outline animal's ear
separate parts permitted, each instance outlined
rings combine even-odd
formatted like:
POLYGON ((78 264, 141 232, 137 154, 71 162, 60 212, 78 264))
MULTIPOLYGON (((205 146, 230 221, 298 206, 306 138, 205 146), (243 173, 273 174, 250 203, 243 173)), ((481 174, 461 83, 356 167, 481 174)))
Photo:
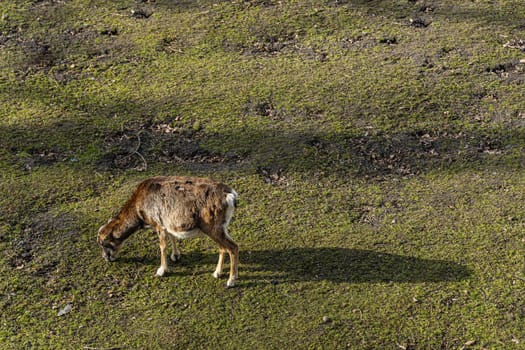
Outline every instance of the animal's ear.
POLYGON ((101 226, 98 230, 98 234, 100 234, 100 233, 105 226, 104 224, 103 226, 101 226))
POLYGON ((114 218, 110 218, 107 223, 108 224, 103 225, 99 228, 98 233, 100 233, 103 229, 105 227, 110 223, 116 219, 114 218))

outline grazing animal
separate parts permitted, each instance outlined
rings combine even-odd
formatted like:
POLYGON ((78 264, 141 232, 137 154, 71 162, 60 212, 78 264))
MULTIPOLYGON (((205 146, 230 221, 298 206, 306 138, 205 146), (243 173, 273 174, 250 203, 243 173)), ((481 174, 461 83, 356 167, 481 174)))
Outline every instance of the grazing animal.
POLYGON ((239 253, 238 246, 229 235, 227 227, 232 217, 237 201, 238 194, 227 185, 205 178, 171 176, 167 177, 155 177, 144 180, 139 185, 117 216, 112 218, 99 229, 97 240, 102 249, 104 258, 108 261, 114 261, 119 250, 126 239, 138 229, 146 227, 153 227, 159 235, 161 258, 161 264, 156 273, 162 277, 167 270, 166 247, 168 238, 172 244, 171 261, 179 260, 181 254, 176 245, 176 239, 183 239, 196 237, 205 234, 219 245, 219 257, 217 266, 213 276, 217 278, 221 277, 225 255, 227 251, 230 258, 230 274, 227 283, 227 287, 233 287, 238 276, 239 253))

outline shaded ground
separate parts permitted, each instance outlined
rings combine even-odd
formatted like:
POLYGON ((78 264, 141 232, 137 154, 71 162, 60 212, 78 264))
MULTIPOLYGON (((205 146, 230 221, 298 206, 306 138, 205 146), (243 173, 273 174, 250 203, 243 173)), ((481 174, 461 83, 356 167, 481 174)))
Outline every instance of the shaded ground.
POLYGON ((0 348, 34 348, 275 348, 400 349, 519 348, 524 342, 523 225, 525 124, 524 73, 525 8, 521 1, 333 1, 287 2, 267 0, 243 1, 1 1, 0 5, 0 348), (153 278, 159 260, 157 236, 149 231, 138 233, 127 242, 117 263, 105 264, 94 239, 98 227, 117 211, 139 181, 149 176, 173 173, 212 176, 233 185, 241 199, 230 231, 241 247, 241 275, 238 288, 230 289, 211 277, 217 258, 217 249, 209 239, 182 242, 183 259, 165 279, 153 278))
MULTIPOLYGON (((321 248, 295 248, 283 250, 249 251, 243 253, 244 277, 246 287, 260 287, 268 284, 291 283, 304 281, 317 282, 325 280, 337 283, 407 283, 460 281, 468 278, 470 274, 465 266, 447 261, 419 259, 412 257, 371 251, 339 248, 321 248)), ((214 264, 217 258, 217 254, 205 255, 201 253, 190 252, 184 256, 183 266, 197 265, 205 263, 214 264)), ((154 271, 159 262, 157 258, 150 260, 144 257, 128 257, 119 260, 124 264, 134 264, 138 263, 152 265, 150 269, 154 271)), ((180 275, 174 266, 173 275, 180 275)))

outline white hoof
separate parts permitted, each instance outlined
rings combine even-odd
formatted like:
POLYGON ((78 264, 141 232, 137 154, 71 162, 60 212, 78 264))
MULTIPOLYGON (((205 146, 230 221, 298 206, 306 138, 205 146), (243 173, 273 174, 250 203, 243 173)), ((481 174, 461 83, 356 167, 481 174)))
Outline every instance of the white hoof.
POLYGON ((226 284, 226 287, 230 288, 235 286, 235 280, 228 280, 226 284))
POLYGON ((217 271, 216 270, 213 274, 213 277, 217 279, 219 279, 222 275, 222 273, 217 271))
POLYGON ((172 262, 176 262, 180 261, 181 257, 181 256, 180 252, 179 254, 172 254, 170 255, 170 259, 172 262))
POLYGON ((161 267, 157 270, 156 274, 157 276, 162 277, 164 275, 165 271, 166 270, 162 267, 161 267))

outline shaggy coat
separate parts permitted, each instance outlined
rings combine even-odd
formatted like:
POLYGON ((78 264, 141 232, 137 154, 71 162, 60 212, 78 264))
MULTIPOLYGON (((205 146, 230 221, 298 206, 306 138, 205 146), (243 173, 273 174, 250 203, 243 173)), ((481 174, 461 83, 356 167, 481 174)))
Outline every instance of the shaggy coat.
POLYGON ((230 259, 230 274, 227 286, 234 286, 238 273, 238 265, 239 257, 237 244, 229 236, 227 228, 237 203, 237 193, 231 188, 225 184, 204 178, 172 176, 168 177, 154 177, 141 182, 130 198, 117 215, 99 229, 98 234, 98 242, 103 251, 103 257, 109 261, 113 261, 122 244, 129 236, 140 228, 153 227, 159 236, 161 255, 161 265, 157 271, 157 275, 162 276, 167 269, 166 248, 166 239, 171 240, 173 249, 171 256, 171 260, 175 261, 180 259, 180 253, 176 245, 176 239, 192 238, 203 234, 208 236, 218 244, 220 253, 217 267, 213 275, 217 278, 221 277, 225 253, 228 252, 230 259))

